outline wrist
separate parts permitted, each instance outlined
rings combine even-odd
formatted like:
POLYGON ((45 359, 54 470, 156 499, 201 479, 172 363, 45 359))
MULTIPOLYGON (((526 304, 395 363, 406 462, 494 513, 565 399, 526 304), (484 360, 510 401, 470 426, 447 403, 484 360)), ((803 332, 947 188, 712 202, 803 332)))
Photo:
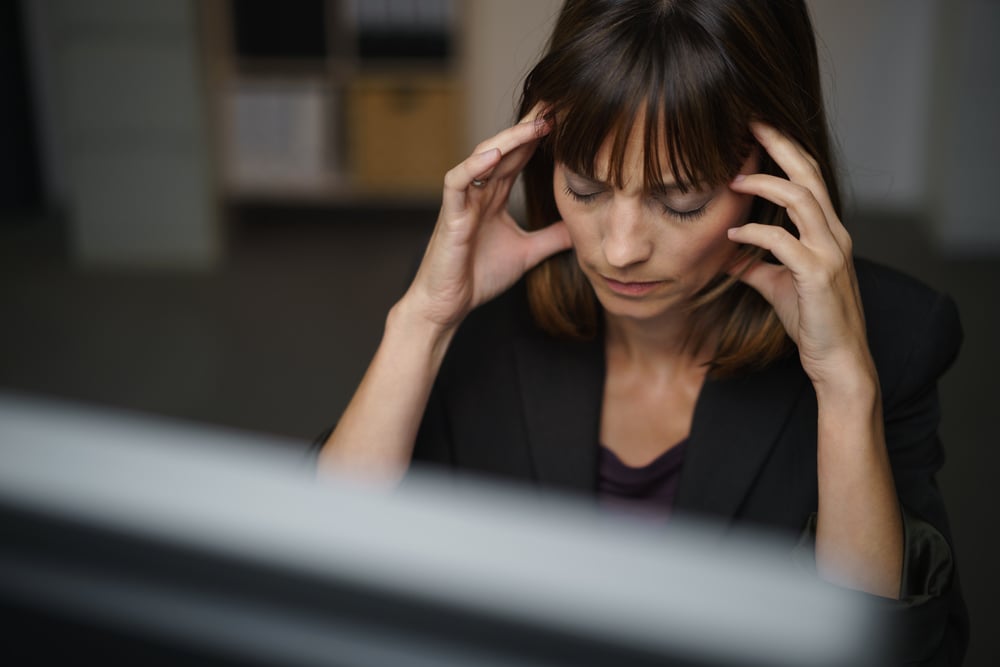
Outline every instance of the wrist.
POLYGON ((821 403, 825 400, 838 402, 867 403, 881 399, 878 374, 870 354, 865 350, 847 353, 828 359, 821 371, 814 371, 809 373, 817 398, 821 403))
POLYGON ((880 385, 874 364, 859 363, 853 364, 843 363, 838 373, 813 382, 817 400, 819 437, 821 460, 833 452, 839 452, 838 456, 848 451, 857 452, 857 448, 883 443, 882 402, 880 385), (836 443, 832 450, 827 445, 836 443))
POLYGON ((439 362, 443 357, 457 328, 457 324, 443 323, 428 315, 416 304, 413 296, 408 292, 402 299, 392 306, 387 316, 384 337, 387 342, 396 341, 410 349, 425 349, 431 356, 432 361, 439 362))

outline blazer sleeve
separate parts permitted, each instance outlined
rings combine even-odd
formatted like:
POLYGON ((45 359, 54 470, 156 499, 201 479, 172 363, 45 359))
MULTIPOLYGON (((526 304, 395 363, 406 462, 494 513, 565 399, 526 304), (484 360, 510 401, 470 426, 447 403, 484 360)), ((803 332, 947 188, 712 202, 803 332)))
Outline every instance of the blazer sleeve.
POLYGON ((941 416, 937 385, 939 379, 957 357, 963 335, 956 305, 949 296, 935 294, 922 318, 918 319, 909 338, 910 344, 899 373, 883 382, 883 405, 886 439, 897 491, 904 517, 905 549, 900 601, 890 606, 891 626, 898 634, 897 642, 906 664, 957 665, 961 663, 968 642, 969 622, 959 583, 953 544, 944 502, 934 476, 944 463, 944 449, 938 433, 941 416))

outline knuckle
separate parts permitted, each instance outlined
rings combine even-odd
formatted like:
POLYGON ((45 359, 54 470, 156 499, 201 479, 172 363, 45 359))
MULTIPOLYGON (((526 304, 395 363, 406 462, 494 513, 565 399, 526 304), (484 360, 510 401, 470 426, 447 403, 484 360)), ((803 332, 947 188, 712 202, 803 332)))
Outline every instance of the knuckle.
POLYGON ((807 187, 796 184, 790 197, 791 204, 798 207, 806 206, 814 199, 811 191, 807 187))
POLYGON ((853 254, 854 242, 851 236, 845 231, 840 234, 840 243, 843 249, 845 254, 849 257, 853 254))
POLYGON ((835 279, 836 271, 833 264, 823 261, 817 261, 812 264, 809 271, 809 279, 812 283, 826 287, 834 283, 835 279))
POLYGON ((821 175, 821 168, 819 163, 817 159, 812 155, 806 152, 805 158, 808 163, 812 169, 817 175, 821 175))
POLYGON ((814 274, 814 278, 822 284, 826 286, 835 286, 839 281, 840 277, 849 272, 850 268, 849 258, 839 251, 822 261, 818 262, 814 274))
POLYGON ((444 177, 444 187, 451 189, 461 189, 464 176, 460 171, 461 167, 460 165, 449 170, 444 177))

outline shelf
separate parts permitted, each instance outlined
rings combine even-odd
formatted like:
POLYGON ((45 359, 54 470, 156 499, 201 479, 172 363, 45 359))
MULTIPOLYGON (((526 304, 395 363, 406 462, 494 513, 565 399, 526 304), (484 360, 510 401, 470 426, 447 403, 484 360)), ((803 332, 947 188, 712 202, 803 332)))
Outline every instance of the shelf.
MULTIPOLYGON (((229 201, 301 201, 305 203, 426 202, 439 200, 444 173, 461 159, 465 107, 455 55, 447 59, 360 58, 359 28, 347 22, 351 15, 347 0, 325 0, 323 18, 326 23, 326 57, 283 57, 272 49, 263 57, 236 54, 232 11, 236 0, 210 0, 202 3, 204 42, 216 137, 221 197, 229 201)), ((253 11, 268 11, 258 0, 253 11)))

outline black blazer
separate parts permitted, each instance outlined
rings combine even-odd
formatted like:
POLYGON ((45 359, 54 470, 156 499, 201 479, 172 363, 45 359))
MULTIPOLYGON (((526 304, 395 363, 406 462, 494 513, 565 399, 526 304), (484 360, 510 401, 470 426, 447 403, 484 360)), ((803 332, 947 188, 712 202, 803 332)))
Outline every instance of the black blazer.
MULTIPOLYGON (((594 496, 596 491, 598 441, 605 369, 603 340, 570 343, 547 336, 530 319, 523 282, 470 314, 455 336, 431 394, 415 447, 414 460, 594 496)), ((888 606, 904 637, 901 661, 934 664, 960 664, 967 643, 968 621, 954 569, 946 511, 933 476, 943 463, 943 449, 938 437, 939 409, 936 381, 956 357, 963 335, 954 301, 897 272, 860 259, 856 265, 865 310, 869 340, 882 388, 886 436, 897 490, 905 514, 907 553, 904 568, 903 601, 888 606)), ((762 371, 731 379, 706 381, 697 402, 673 513, 711 518, 719 531, 741 523, 762 526, 798 539, 817 509, 817 409, 814 391, 795 354, 762 371)))

